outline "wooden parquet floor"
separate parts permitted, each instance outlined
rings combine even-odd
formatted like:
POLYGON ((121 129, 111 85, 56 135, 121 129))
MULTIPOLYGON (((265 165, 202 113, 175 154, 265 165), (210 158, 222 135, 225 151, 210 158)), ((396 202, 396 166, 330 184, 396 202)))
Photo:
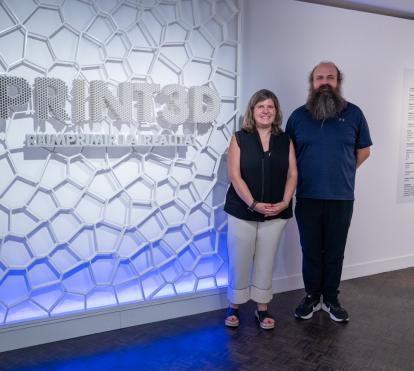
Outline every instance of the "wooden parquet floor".
POLYGON ((253 317, 254 303, 247 303, 241 310, 241 326, 237 329, 226 329, 223 324, 224 310, 139 326, 7 352, 0 354, 0 370, 60 371, 127 370, 251 370, 255 371, 280 370, 310 370, 329 371, 333 370, 400 371, 414 371, 414 268, 385 273, 346 281, 342 283, 341 302, 350 314, 351 320, 348 324, 337 324, 330 320, 328 315, 321 311, 308 321, 298 321, 293 318, 292 312, 304 294, 299 290, 276 295, 271 304, 271 310, 278 322, 275 331, 264 331, 258 327, 253 317))

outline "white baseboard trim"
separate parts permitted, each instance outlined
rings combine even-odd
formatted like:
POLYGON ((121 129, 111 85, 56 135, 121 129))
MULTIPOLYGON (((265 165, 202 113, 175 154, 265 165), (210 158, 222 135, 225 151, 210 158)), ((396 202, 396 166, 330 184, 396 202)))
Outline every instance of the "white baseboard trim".
POLYGON ((80 315, 71 315, 45 320, 34 321, 29 323, 10 325, 0 329, 0 352, 12 350, 82 336, 153 322, 221 309, 227 306, 226 288, 200 294, 176 298, 172 300, 160 300, 139 304, 108 309, 80 315))
POLYGON ((275 294, 294 290, 303 288, 304 286, 302 276, 302 274, 297 273, 299 274, 283 277, 274 277, 272 281, 272 285, 273 291, 275 294))
POLYGON ((385 272, 414 267, 414 254, 384 259, 376 260, 350 265, 344 266, 342 276, 342 280, 350 279, 377 274, 385 272))
MULTIPOLYGON (((385 272, 414 267, 414 254, 410 255, 407 255, 385 259, 377 260, 350 265, 344 265, 342 275, 342 280, 346 280, 361 277, 368 276, 385 272)), ((275 277, 272 282, 274 294, 304 288, 302 273, 297 273, 299 274, 283 277, 275 277)))
MULTIPOLYGON (((6 326, 0 329, 0 352, 32 346, 102 332, 169 319, 220 309, 227 306, 226 292, 225 288, 201 294, 176 298, 172 300, 159 300, 141 304, 108 309, 80 315, 73 315, 64 317, 6 326)), ((344 280, 376 274, 384 272, 407 268, 414 266, 414 254, 387 259, 379 260, 344 266, 342 278, 344 280)), ((283 277, 275 277, 272 282, 274 293, 279 293, 303 288, 302 274, 283 277)))

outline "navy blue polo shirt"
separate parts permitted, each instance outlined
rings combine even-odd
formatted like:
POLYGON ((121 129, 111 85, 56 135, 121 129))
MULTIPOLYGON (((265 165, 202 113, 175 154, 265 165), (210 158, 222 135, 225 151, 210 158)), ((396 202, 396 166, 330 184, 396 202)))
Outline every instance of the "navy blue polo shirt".
POLYGON ((287 122, 286 133, 290 136, 295 147, 299 173, 296 197, 335 200, 354 200, 354 194, 356 163, 356 150, 371 146, 372 143, 367 122, 360 108, 353 104, 348 102, 346 108, 335 118, 323 120, 317 120, 313 118, 310 112, 305 106, 301 106, 293 112, 287 122))

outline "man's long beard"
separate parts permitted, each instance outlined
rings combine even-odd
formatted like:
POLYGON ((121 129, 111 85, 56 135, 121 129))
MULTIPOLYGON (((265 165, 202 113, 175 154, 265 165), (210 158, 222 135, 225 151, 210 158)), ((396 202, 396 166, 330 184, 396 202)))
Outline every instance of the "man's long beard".
POLYGON ((311 88, 306 105, 306 107, 311 113, 314 118, 318 120, 328 119, 336 117, 346 107, 347 103, 341 94, 339 88, 334 89, 329 85, 323 85, 316 90, 311 87, 311 88))

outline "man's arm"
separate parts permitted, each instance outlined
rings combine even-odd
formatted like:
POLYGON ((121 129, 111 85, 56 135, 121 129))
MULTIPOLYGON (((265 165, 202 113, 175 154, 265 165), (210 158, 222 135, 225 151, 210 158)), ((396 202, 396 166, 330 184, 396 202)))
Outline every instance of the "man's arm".
POLYGON ((370 147, 364 147, 366 148, 357 149, 356 152, 356 166, 357 168, 369 157, 370 153, 370 147))

